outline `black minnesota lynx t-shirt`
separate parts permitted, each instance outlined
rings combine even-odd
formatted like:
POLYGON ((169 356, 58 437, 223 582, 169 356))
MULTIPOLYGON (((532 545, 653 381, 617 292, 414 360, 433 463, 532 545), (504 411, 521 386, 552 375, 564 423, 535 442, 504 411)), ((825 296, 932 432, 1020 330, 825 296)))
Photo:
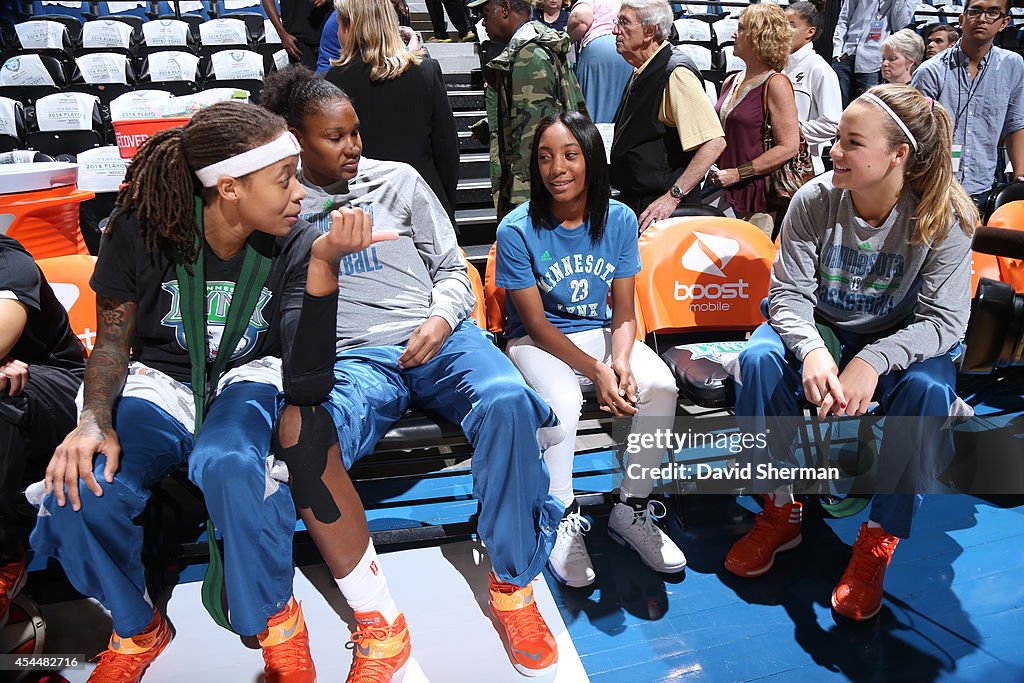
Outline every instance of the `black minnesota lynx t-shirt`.
MULTIPOLYGON (((97 264, 90 284, 99 296, 138 302, 136 335, 132 342, 132 359, 165 373, 178 381, 191 382, 191 372, 183 321, 180 288, 174 264, 159 250, 147 253, 134 212, 127 212, 109 226, 102 239, 97 264)), ((301 306, 311 245, 320 233, 301 220, 287 236, 276 238, 271 270, 242 337, 233 351, 226 370, 264 356, 282 357, 282 339, 287 337, 281 321, 282 308, 296 312, 301 306)), ((216 354, 246 250, 224 261, 204 242, 205 272, 207 295, 207 331, 211 362, 216 354)))

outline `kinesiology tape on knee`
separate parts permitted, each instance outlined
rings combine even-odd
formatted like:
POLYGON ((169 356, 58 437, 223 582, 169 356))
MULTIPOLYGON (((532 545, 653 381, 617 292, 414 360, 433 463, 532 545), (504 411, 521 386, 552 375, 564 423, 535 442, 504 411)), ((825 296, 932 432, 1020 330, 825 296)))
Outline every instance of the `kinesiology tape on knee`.
POLYGON ((338 295, 336 291, 329 295, 319 297, 305 293, 302 307, 284 367, 284 389, 287 402, 297 406, 316 406, 325 400, 334 384, 333 366, 336 352, 335 344, 338 295))
POLYGON ((292 497, 299 508, 311 509, 315 518, 321 523, 330 524, 340 519, 340 512, 330 491, 323 480, 331 449, 338 445, 338 436, 332 419, 327 411, 318 406, 298 406, 301 424, 297 444, 285 448, 280 442, 278 430, 274 432, 271 446, 276 456, 287 464, 291 480, 292 497))

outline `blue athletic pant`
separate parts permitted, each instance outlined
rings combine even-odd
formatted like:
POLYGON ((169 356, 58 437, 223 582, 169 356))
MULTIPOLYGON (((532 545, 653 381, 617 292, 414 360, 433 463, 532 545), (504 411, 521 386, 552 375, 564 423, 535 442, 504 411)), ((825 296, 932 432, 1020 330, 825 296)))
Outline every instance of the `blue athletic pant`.
POLYGON ((143 529, 134 521, 147 504, 150 488, 187 460, 190 478, 203 492, 208 512, 223 537, 226 588, 231 622, 238 635, 256 635, 265 629, 267 618, 282 609, 292 595, 292 539, 296 514, 288 487, 266 477, 265 463, 275 416, 277 388, 269 384, 241 381, 225 388, 212 404, 195 445, 189 431, 162 409, 147 400, 129 397, 118 400, 114 423, 122 449, 120 468, 111 485, 102 479, 105 456, 96 457, 93 470, 104 492, 100 498, 80 484, 81 510, 58 506, 52 494, 45 498, 30 540, 35 551, 58 558, 72 584, 81 593, 98 599, 112 614, 114 629, 120 637, 132 637, 142 631, 152 619, 153 610, 145 599, 144 567, 141 560, 143 529))
MULTIPOLYGON (((926 489, 953 455, 951 429, 941 427, 949 417, 952 404, 957 400, 955 389, 956 370, 950 353, 912 364, 907 370, 890 372, 879 377, 876 397, 885 416, 903 417, 930 416, 922 420, 899 419, 897 428, 884 431, 879 448, 879 485, 894 490, 919 492, 926 489)), ((750 449, 755 462, 774 462, 795 466, 792 447, 796 426, 795 420, 773 422, 771 416, 798 416, 803 395, 801 365, 770 324, 765 323, 756 329, 740 357, 741 384, 737 385, 736 414, 745 430, 759 435, 769 427, 768 454, 761 449, 750 449)), ((882 525, 886 532, 902 538, 909 538, 912 520, 922 501, 920 493, 874 495, 869 518, 882 525)), ((836 330, 843 351, 839 366, 844 367, 865 344, 865 339, 836 330)))
POLYGON ((405 345, 367 347, 341 352, 335 365, 335 384, 326 405, 338 430, 340 451, 346 468, 373 451, 377 442, 412 404, 435 412, 461 427, 474 449, 472 461, 473 492, 480 504, 477 530, 487 548, 495 574, 500 579, 523 587, 538 575, 546 562, 565 506, 548 494, 549 475, 542 456, 543 449, 559 441, 563 433, 548 405, 530 388, 506 356, 473 323, 460 323, 435 357, 422 366, 401 370, 397 363, 405 345))

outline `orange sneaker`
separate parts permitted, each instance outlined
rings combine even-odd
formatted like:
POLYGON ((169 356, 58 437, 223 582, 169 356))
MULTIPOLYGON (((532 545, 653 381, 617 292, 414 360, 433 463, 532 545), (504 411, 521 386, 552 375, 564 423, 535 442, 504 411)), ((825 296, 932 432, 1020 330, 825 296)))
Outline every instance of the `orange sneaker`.
POLYGON ((0 628, 4 627, 8 620, 10 604, 24 586, 27 578, 25 554, 23 549, 19 549, 19 555, 14 559, 0 566, 0 628))
POLYGON ((150 665, 163 651, 173 638, 173 632, 168 622, 159 612, 155 612, 152 621, 143 632, 131 638, 120 638, 116 632, 112 634, 106 650, 98 656, 98 664, 88 679, 88 683, 137 683, 150 665))
POLYGON ((354 613, 356 620, 359 625, 347 646, 354 651, 353 661, 346 683, 399 683, 405 675, 405 667, 411 652, 410 636, 404 614, 400 613, 390 625, 378 611, 354 613))
POLYGON ((268 628, 256 637, 262 649, 265 663, 265 683, 314 683, 316 679, 316 671, 310 654, 307 631, 300 603, 291 598, 285 608, 268 619, 268 628))
POLYGON ((884 576, 900 538, 888 534, 881 528, 868 527, 867 523, 862 523, 858 537, 853 547, 851 561, 832 594, 831 603, 836 612, 852 620, 863 621, 873 618, 880 610, 882 605, 884 576))
POLYGON ((553 670, 557 663, 557 646, 554 638, 537 607, 531 585, 521 588, 507 583, 499 582, 492 573, 489 578, 490 610, 503 628, 510 658, 515 668, 525 676, 538 676, 553 670))
POLYGON ((773 565, 777 553, 797 547, 801 541, 802 515, 803 503, 795 502, 780 506, 775 506, 771 496, 765 496, 765 508, 758 514, 753 528, 732 546, 725 561, 725 568, 735 575, 745 578, 761 576, 770 570, 773 565))

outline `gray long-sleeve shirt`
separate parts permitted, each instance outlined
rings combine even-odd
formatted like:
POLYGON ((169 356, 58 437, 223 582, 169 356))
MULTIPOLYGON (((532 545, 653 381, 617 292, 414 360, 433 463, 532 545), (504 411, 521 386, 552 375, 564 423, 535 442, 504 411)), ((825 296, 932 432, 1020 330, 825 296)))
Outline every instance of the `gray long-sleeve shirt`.
POLYGON ((963 336, 970 313, 971 238, 965 235, 955 219, 946 238, 936 245, 910 244, 912 225, 919 199, 906 189, 890 214, 876 229, 857 216, 849 191, 833 187, 831 171, 806 184, 796 193, 783 224, 781 246, 772 271, 769 299, 769 320, 786 345, 802 361, 811 350, 826 347, 815 326, 815 314, 842 330, 877 338, 856 354, 881 375, 948 352, 963 336))
POLYGON ((843 0, 833 39, 833 57, 844 55, 855 56, 855 65, 854 69, 856 73, 869 73, 879 71, 881 66, 881 43, 892 33, 908 26, 913 19, 915 9, 918 4, 916 0, 843 0), (885 20, 884 29, 876 35, 871 35, 871 23, 880 19, 885 20))
POLYGON ((330 212, 341 207, 361 208, 372 212, 374 230, 396 230, 400 236, 398 240, 381 242, 342 259, 339 276, 339 300, 337 322, 337 350, 405 343, 416 328, 432 315, 442 317, 453 329, 470 314, 474 305, 474 296, 464 262, 460 256, 453 227, 444 209, 422 177, 408 164, 362 158, 357 176, 348 183, 342 181, 326 187, 317 186, 299 174, 308 196, 301 202, 301 216, 323 232, 330 230, 330 212))

